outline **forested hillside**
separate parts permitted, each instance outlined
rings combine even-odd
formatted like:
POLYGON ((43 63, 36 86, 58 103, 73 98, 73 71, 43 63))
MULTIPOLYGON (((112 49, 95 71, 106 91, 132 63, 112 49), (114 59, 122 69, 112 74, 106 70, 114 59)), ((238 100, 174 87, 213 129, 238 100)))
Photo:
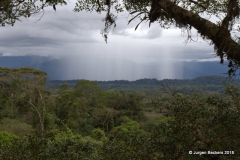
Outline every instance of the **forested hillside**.
MULTIPOLYGON (((100 87, 100 88, 106 91, 123 90, 127 92, 136 92, 145 91, 156 92, 163 91, 163 85, 168 86, 172 88, 177 91, 190 91, 193 89, 200 91, 215 92, 223 93, 225 89, 223 88, 224 84, 240 84, 240 80, 236 78, 232 78, 232 79, 226 77, 220 76, 202 76, 204 77, 199 77, 192 79, 166 79, 162 80, 152 79, 141 79, 134 81, 123 80, 107 81, 93 81, 96 82, 100 87)), ((72 89, 74 86, 79 80, 65 80, 67 81, 59 80, 49 80, 51 81, 47 81, 47 88, 52 89, 58 89, 59 85, 64 83, 68 84, 72 89)))
MULTIPOLYGON (((237 159, 240 151, 239 143, 240 123, 240 117, 238 113, 240 109, 240 94, 236 85, 228 84, 222 86, 225 90, 224 94, 213 92, 200 92, 196 90, 185 92, 178 92, 169 85, 173 82, 178 86, 181 84, 189 84, 189 88, 197 84, 196 82, 206 83, 221 85, 221 83, 216 81, 219 77, 212 77, 212 83, 210 83, 209 77, 202 77, 192 80, 164 80, 161 82, 169 82, 162 86, 162 92, 141 91, 129 92, 116 89, 104 90, 95 82, 85 80, 75 81, 76 83, 72 88, 66 83, 60 84, 58 89, 50 89, 46 88, 46 73, 41 71, 28 68, 15 69, 1 68, 0 71, 0 105, 0 159, 32 160, 59 159, 94 159, 98 160, 127 159, 149 160, 150 159, 237 159), (202 151, 201 156, 198 154, 189 154, 189 151, 202 151), (207 151, 218 152, 221 154, 208 154, 207 151)), ((159 81, 152 79, 144 79, 132 82, 124 81, 101 82, 103 85, 109 83, 113 85, 124 85, 129 87, 134 85, 138 86, 159 85, 159 81)))

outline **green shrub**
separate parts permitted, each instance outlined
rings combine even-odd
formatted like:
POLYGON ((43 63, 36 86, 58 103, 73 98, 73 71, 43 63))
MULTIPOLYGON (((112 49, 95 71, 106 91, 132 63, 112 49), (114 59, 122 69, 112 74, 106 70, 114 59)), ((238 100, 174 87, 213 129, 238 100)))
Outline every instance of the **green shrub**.
POLYGON ((3 146, 0 150, 0 159, 27 160, 25 159, 38 160, 75 160, 79 159, 84 160, 90 160, 97 159, 98 155, 98 150, 102 147, 103 143, 101 141, 97 141, 89 137, 83 137, 79 135, 77 135, 67 138, 58 141, 50 137, 51 138, 39 138, 38 136, 32 135, 31 136, 27 136, 16 142, 12 145, 8 147, 3 148, 3 146))
POLYGON ((0 143, 1 147, 5 147, 10 146, 18 140, 19 140, 19 137, 11 133, 9 133, 5 131, 0 131, 0 143))
POLYGON ((125 138, 129 137, 133 134, 141 133, 145 132, 141 129, 140 130, 140 125, 135 121, 132 120, 126 116, 122 116, 121 119, 121 125, 113 128, 109 134, 109 137, 112 138, 120 137, 125 138))
POLYGON ((106 140, 106 136, 104 131, 98 128, 99 129, 96 129, 92 130, 91 135, 91 137, 97 140, 103 141, 106 140))

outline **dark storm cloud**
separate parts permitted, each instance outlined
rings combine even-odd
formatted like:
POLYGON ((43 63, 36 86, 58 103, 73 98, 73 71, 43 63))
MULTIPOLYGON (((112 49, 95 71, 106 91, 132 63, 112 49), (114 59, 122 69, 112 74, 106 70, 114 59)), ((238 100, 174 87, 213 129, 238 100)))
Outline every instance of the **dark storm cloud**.
POLYGON ((193 46, 185 47, 180 48, 180 47, 171 53, 171 56, 175 58, 174 59, 182 60, 183 61, 196 60, 207 59, 211 59, 215 57, 215 55, 213 49, 209 48, 199 48, 202 46, 204 45, 202 45, 198 47, 191 47, 193 46))
POLYGON ((59 45, 59 43, 49 38, 40 38, 36 37, 20 36, 16 36, 16 37, 1 39, 0 40, 0 46, 3 47, 29 47, 44 46, 59 45))
POLYGON ((13 27, 9 26, 3 27, 0 30, 0 52, 6 53, 9 55, 22 55, 30 52, 28 51, 34 52, 31 54, 39 54, 39 55, 48 53, 65 52, 69 50, 68 45, 70 44, 93 43, 98 43, 94 34, 98 33, 99 37, 101 37, 100 33, 101 23, 100 16, 95 14, 94 15, 85 13, 75 13, 72 11, 64 10, 60 10, 56 13, 49 9, 40 20, 38 19, 42 16, 33 17, 29 19, 21 19, 22 22, 17 22, 13 27), (99 23, 95 23, 98 18, 99 23), (23 48, 26 48, 25 52, 23 48), (41 47, 41 50, 38 48, 41 47))
POLYGON ((56 13, 49 12, 48 14, 49 15, 42 18, 41 20, 42 21, 36 22, 42 26, 42 28, 53 29, 70 31, 68 32, 73 33, 80 29, 85 30, 99 30, 103 25, 101 19, 102 17, 103 19, 103 15, 98 14, 94 13, 79 12, 67 11, 63 10, 56 13))

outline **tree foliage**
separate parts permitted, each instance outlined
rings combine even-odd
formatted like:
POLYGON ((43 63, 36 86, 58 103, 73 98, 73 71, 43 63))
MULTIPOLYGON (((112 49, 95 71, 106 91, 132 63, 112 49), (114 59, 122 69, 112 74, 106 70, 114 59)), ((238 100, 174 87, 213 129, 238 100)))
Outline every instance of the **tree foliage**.
POLYGON ((240 104, 239 100, 240 96, 239 88, 231 84, 225 86, 225 94, 220 94, 192 92, 181 93, 171 90, 169 86, 165 88, 165 93, 151 94, 146 97, 138 93, 127 93, 123 91, 104 91, 94 82, 84 80, 77 83, 74 89, 69 88, 66 84, 60 85, 59 90, 45 93, 43 84, 45 77, 44 72, 27 69, 27 74, 21 69, 16 70, 8 69, 8 74, 4 73, 0 82, 4 81, 0 96, 0 129, 6 131, 0 133, 0 159, 105 159, 140 159, 138 160, 155 159, 239 159, 238 154, 240 151, 239 141, 240 125, 240 115, 239 117, 240 104), (189 154, 189 151, 234 151, 235 154, 203 155, 189 154), (42 120, 40 122, 37 112, 29 102, 31 97, 35 100, 31 102, 44 102, 42 103, 33 103, 39 109, 42 120), (50 104, 46 98, 41 100, 39 92, 50 99, 50 104), (38 128, 42 122, 44 126, 44 133, 38 128), (14 99, 11 95, 12 93, 17 94, 14 99), (159 109, 156 113, 155 108, 161 108, 164 112, 159 109), (32 134, 32 131, 42 134, 32 134), (41 73, 40 76, 32 73, 41 73), (19 110, 20 106, 24 109, 19 110), (145 116, 146 113, 151 116, 145 116), (15 107, 16 111, 12 111, 15 107), (20 137, 11 134, 13 133, 20 137))
POLYGON ((140 129, 140 125, 137 122, 130 119, 126 116, 122 116, 124 117, 121 117, 121 125, 113 128, 110 133, 109 136, 110 138, 114 137, 121 138, 125 139, 130 137, 134 134, 143 133, 143 130, 140 129))
MULTIPOLYGON (((124 136, 120 137, 116 135, 115 138, 111 138, 103 147, 103 151, 101 153, 103 159, 112 159, 117 156, 123 159, 143 159, 141 160, 150 159, 239 159, 238 155, 226 153, 223 151, 232 151, 236 154, 240 151, 239 144, 238 145, 239 137, 240 118, 239 115, 239 100, 235 97, 239 97, 239 93, 234 86, 226 86, 226 92, 229 99, 225 99, 210 96, 206 97, 199 94, 186 95, 170 93, 174 98, 168 108, 169 112, 169 116, 165 117, 159 117, 155 122, 151 121, 151 129, 145 127, 148 132, 143 133, 139 132, 135 132, 135 134, 127 134, 130 136, 124 136), (206 153, 202 155, 196 154, 189 154, 189 151, 206 151, 206 153), (208 154, 207 151, 216 151, 223 152, 223 154, 208 154)), ((112 131, 117 129, 123 133, 119 135, 124 135, 127 131, 123 124, 112 131)))
POLYGON ((34 132, 34 130, 32 126, 32 125, 22 122, 16 119, 4 118, 2 120, 1 118, 0 125, 0 130, 9 132, 10 133, 14 134, 20 137, 24 137, 25 135, 30 134, 34 132))
POLYGON ((63 4, 67 5, 66 1, 62 0, 1 0, 0 3, 0 24, 3 26, 7 25, 6 24, 10 25, 14 25, 14 23, 22 17, 28 18, 29 17, 38 14, 44 14, 44 8, 48 6, 53 6, 53 8, 56 12, 56 5, 58 4, 63 5, 63 4))
POLYGON ((16 136, 16 135, 9 133, 5 131, 0 131, 0 143, 2 147, 5 147, 10 146, 15 143, 18 139, 19 141, 19 137, 16 136))
POLYGON ((17 160, 15 159, 21 160, 30 159, 34 160, 53 159, 65 160, 66 159, 95 159, 96 156, 97 158, 97 153, 98 149, 103 145, 100 141, 97 141, 88 137, 74 136, 68 137, 62 140, 55 140, 50 137, 38 138, 37 136, 31 135, 32 136, 27 136, 20 140, 15 143, 11 146, 7 148, 4 148, 0 146, 0 149, 1 159, 10 159, 17 160))
MULTIPOLYGON (((3 104, 6 108, 11 109, 15 115, 23 113, 32 112, 33 118, 31 122, 38 121, 37 126, 39 126, 39 130, 41 134, 44 132, 44 104, 46 100, 47 92, 45 89, 45 83, 47 78, 46 73, 42 71, 29 68, 10 69, 8 68, 0 68, 0 89, 1 87, 0 95, 3 100, 4 98, 3 104), (34 117, 38 117, 37 121, 34 117)), ((11 117, 14 118, 16 117, 11 117)))

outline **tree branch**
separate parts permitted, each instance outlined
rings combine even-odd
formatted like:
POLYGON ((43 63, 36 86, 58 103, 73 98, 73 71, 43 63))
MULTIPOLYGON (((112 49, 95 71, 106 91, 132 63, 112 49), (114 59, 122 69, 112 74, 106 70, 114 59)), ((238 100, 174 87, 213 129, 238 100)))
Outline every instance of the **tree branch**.
POLYGON ((35 106, 32 102, 31 97, 29 100, 29 104, 34 107, 34 108, 37 112, 39 118, 41 130, 41 135, 43 135, 44 129, 43 119, 39 110, 37 107, 38 106, 35 106))
POLYGON ((175 23, 180 23, 180 24, 193 26, 201 35, 203 37, 211 40, 214 45, 215 50, 217 54, 221 59, 221 63, 223 63, 224 56, 225 58, 226 56, 228 60, 231 60, 237 64, 240 64, 240 46, 233 40, 232 39, 228 29, 224 28, 221 26, 219 26, 212 22, 203 18, 198 15, 191 12, 180 7, 174 3, 169 0, 165 0, 163 1, 153 1, 153 2, 165 11, 168 12, 169 16, 177 22, 175 23))
POLYGON ((222 22, 222 26, 223 28, 231 30, 232 29, 233 21, 238 15, 239 17, 240 12, 238 4, 238 0, 229 0, 228 2, 227 9, 227 13, 225 17, 222 22))
POLYGON ((204 10, 208 10, 206 9, 208 8, 198 2, 193 0, 190 0, 188 1, 204 9, 204 10))

